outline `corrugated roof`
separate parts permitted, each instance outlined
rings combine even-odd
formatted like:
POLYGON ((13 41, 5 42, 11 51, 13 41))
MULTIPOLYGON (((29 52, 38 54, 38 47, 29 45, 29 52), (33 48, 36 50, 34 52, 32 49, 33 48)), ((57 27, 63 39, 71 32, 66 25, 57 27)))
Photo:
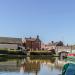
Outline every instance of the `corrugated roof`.
POLYGON ((0 43, 4 43, 17 44, 21 44, 22 43, 22 39, 21 38, 17 38, 7 37, 0 37, 0 43))

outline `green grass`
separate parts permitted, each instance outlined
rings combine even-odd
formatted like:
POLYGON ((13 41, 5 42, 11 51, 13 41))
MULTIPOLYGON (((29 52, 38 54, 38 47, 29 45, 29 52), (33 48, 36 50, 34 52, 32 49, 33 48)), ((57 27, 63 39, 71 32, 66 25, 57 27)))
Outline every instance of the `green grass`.
POLYGON ((50 52, 47 50, 31 50, 33 51, 29 51, 32 52, 50 52))
POLYGON ((0 50, 9 50, 6 48, 0 48, 0 50))

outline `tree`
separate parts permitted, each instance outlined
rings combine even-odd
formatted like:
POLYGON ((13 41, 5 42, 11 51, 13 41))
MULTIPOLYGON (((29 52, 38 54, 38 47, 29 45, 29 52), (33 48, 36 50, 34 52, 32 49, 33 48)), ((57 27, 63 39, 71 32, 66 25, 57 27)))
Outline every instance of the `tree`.
POLYGON ((64 45, 62 41, 59 41, 56 46, 63 46, 64 45))
POLYGON ((55 49, 52 49, 50 50, 52 54, 56 54, 55 49))

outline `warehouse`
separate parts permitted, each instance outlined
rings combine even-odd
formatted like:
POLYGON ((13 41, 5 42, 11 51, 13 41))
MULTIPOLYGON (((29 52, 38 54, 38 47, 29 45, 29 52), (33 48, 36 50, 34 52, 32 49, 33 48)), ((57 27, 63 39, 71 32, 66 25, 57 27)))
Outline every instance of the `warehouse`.
POLYGON ((0 37, 0 49, 17 49, 19 45, 20 47, 22 44, 22 39, 21 38, 17 38, 5 37, 0 37))

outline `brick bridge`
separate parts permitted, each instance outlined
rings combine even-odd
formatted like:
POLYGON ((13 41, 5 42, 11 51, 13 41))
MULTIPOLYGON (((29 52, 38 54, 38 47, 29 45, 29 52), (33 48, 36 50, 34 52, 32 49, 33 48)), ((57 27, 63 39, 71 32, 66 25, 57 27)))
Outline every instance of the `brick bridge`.
POLYGON ((57 46, 55 49, 56 54, 58 55, 60 53, 64 53, 62 52, 67 53, 71 53, 75 51, 75 47, 69 46, 57 46))

